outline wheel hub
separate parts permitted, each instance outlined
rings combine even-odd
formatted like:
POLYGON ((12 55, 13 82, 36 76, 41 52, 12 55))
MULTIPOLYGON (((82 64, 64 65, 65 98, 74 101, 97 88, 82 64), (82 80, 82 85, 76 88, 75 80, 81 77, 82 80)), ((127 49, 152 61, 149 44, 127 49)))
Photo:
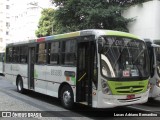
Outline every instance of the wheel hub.
POLYGON ((69 91, 65 91, 63 95, 63 99, 65 104, 68 105, 70 101, 71 97, 70 92, 69 91))

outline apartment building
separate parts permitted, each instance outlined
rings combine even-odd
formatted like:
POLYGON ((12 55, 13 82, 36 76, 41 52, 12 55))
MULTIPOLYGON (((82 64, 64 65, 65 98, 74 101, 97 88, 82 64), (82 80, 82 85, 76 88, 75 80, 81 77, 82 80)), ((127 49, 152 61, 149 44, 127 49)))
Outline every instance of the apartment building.
POLYGON ((10 0, 0 0, 0 52, 4 51, 6 43, 8 43, 10 40, 10 28, 9 30, 10 26, 10 0))
POLYGON ((45 8, 53 8, 53 6, 50 1, 51 0, 0 0, 0 51, 3 51, 5 48, 6 44, 15 42, 24 41, 31 39, 35 39, 36 38, 35 34, 35 30, 39 29, 38 28, 38 23, 41 16, 41 11, 45 8))
POLYGON ((39 29, 38 28, 38 23, 41 16, 41 11, 45 8, 53 7, 49 0, 22 0, 15 0, 12 2, 11 9, 12 13, 11 14, 11 25, 10 30, 11 28, 11 34, 12 42, 16 42, 28 40, 37 38, 36 37, 35 34, 35 30, 39 29))

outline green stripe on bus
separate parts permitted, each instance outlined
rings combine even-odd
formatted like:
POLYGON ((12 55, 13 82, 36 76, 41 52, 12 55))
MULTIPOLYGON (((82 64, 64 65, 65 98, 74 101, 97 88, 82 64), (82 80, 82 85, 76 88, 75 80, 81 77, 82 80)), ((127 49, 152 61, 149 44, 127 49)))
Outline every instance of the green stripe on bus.
POLYGON ((74 83, 75 86, 76 84, 76 78, 75 77, 71 77, 71 81, 75 82, 74 83))
POLYGON ((119 80, 115 81, 107 81, 108 84, 113 95, 121 95, 136 94, 143 93, 147 90, 148 82, 150 80, 146 79, 148 80, 143 80, 131 81, 127 80, 129 81, 117 81, 119 80))
POLYGON ((109 35, 113 36, 112 35, 116 36, 114 35, 118 36, 122 36, 131 38, 140 39, 138 37, 132 34, 124 32, 117 31, 107 30, 106 34, 109 35))

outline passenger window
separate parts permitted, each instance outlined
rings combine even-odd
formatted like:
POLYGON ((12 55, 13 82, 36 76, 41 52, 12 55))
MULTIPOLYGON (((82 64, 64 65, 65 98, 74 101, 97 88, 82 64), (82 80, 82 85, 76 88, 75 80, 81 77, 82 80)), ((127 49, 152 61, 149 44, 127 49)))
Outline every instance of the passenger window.
POLYGON ((76 63, 76 41, 74 40, 70 40, 62 42, 62 64, 67 65, 75 65, 76 63))
POLYGON ((44 43, 40 43, 38 46, 38 53, 37 54, 38 58, 37 62, 41 64, 47 63, 46 62, 46 44, 44 43))
POLYGON ((49 53, 50 57, 49 58, 49 63, 52 64, 59 64, 59 49, 60 45, 59 42, 54 42, 50 44, 49 47, 49 53))

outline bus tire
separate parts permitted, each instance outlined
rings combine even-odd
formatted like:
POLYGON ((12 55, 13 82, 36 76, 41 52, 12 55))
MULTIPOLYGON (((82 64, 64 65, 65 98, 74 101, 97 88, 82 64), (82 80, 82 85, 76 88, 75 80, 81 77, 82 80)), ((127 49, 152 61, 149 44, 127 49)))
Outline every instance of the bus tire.
POLYGON ((18 77, 17 80, 17 91, 20 93, 24 93, 23 82, 21 77, 18 77))
POLYGON ((62 104, 64 108, 68 109, 72 109, 73 108, 74 100, 73 96, 73 92, 70 86, 66 85, 62 87, 60 97, 61 101, 61 105, 62 104))

